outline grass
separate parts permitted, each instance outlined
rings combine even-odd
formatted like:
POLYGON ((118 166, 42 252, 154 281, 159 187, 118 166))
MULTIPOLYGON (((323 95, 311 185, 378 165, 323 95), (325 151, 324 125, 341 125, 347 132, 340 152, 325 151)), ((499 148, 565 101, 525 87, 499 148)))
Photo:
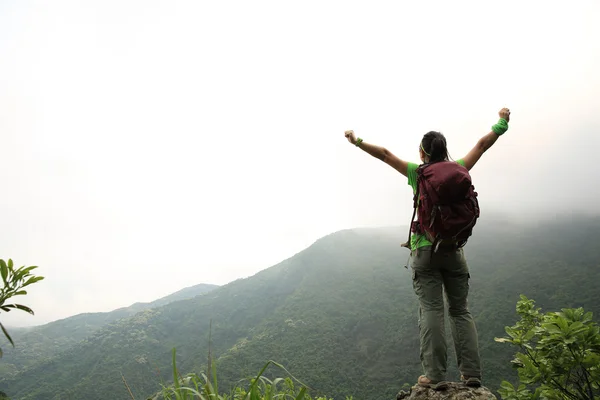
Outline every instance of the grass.
MULTIPOLYGON (((146 400, 274 400, 278 399, 301 400, 333 400, 327 397, 312 397, 309 393, 309 386, 301 382, 291 374, 280 364, 270 360, 265 364, 256 377, 249 379, 247 388, 239 386, 231 390, 229 394, 219 394, 216 369, 214 363, 209 363, 212 370, 212 380, 204 374, 199 375, 192 373, 182 377, 177 370, 176 359, 176 348, 172 352, 173 383, 170 387, 163 385, 162 391, 146 400), (285 372, 288 376, 271 380, 263 375, 269 366, 275 366, 285 372)), ((131 398, 135 400, 133 394, 129 391, 131 398)), ((345 400, 353 400, 350 396, 345 400)), ((128 383, 124 380, 126 387, 128 383)))

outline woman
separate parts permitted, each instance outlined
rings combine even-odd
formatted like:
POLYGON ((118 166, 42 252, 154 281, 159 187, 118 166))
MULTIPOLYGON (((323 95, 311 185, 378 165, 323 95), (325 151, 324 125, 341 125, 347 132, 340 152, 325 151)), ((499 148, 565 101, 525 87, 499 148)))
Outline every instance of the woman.
MULTIPOLYGON (((462 248, 455 250, 431 253, 433 244, 423 235, 413 234, 410 242, 413 286, 419 302, 420 357, 424 373, 418 379, 418 384, 436 389, 446 389, 447 351, 444 324, 444 310, 443 289, 447 297, 452 335, 462 381, 468 386, 481 387, 481 368, 476 327, 467 305, 470 275, 462 248)), ((361 138, 357 138, 352 130, 344 132, 347 140, 372 156, 383 161, 408 178, 408 183, 416 193, 417 185, 417 164, 401 160, 385 148, 364 142, 361 138)), ((509 109, 504 108, 499 111, 500 120, 493 126, 491 131, 480 139, 472 150, 463 158, 455 161, 470 171, 484 153, 507 131, 510 113, 509 109)), ((423 163, 432 163, 449 160, 445 137, 439 132, 431 131, 424 135, 419 147, 420 158, 423 163)))

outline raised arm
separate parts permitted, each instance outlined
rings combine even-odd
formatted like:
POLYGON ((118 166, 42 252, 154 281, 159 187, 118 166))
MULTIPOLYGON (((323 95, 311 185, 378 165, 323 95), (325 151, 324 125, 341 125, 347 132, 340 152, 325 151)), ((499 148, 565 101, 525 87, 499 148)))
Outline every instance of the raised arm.
POLYGON ((361 139, 356 137, 352 129, 345 132, 345 136, 351 144, 353 144, 372 156, 379 159, 392 167, 405 176, 407 176, 408 163, 405 161, 398 158, 388 150, 386 148, 365 142, 361 139))
POLYGON ((468 170, 471 170, 481 157, 498 139, 508 128, 508 123, 510 119, 510 110, 507 108, 502 108, 499 112, 500 121, 493 126, 491 131, 480 139, 475 146, 463 159, 465 166, 468 170))

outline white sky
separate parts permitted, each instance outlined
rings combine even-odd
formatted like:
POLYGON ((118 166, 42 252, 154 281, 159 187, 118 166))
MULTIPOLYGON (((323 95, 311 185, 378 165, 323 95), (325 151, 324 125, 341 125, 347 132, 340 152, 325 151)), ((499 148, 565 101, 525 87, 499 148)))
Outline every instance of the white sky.
POLYGON ((199 282, 222 284, 252 274, 298 252, 323 235, 352 226, 407 225, 412 209, 410 190, 403 176, 344 141, 343 130, 353 129, 366 141, 384 145, 400 157, 417 162, 419 140, 428 130, 441 130, 447 137, 452 157, 461 158, 497 120, 497 111, 506 105, 512 112, 511 128, 472 171, 483 211, 501 212, 515 218, 594 207, 600 197, 596 164, 600 130, 600 1, 513 1, 493 2, 305 1, 23 1, 0 1, 0 258, 11 258, 19 265, 37 265, 45 280, 31 287, 29 295, 18 300, 36 310, 35 316, 17 312, 0 315, 7 326, 38 324, 82 312, 106 311, 138 301, 149 301, 199 282))

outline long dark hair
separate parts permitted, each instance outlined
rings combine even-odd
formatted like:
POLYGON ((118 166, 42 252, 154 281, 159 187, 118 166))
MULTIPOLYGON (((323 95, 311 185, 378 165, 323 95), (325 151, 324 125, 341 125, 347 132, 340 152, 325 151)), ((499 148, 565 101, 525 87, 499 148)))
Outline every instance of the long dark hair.
POLYGON ((421 148, 429 158, 430 163, 442 161, 448 161, 450 157, 447 148, 446 140, 443 134, 439 132, 435 131, 430 131, 424 135, 421 144, 421 148))

